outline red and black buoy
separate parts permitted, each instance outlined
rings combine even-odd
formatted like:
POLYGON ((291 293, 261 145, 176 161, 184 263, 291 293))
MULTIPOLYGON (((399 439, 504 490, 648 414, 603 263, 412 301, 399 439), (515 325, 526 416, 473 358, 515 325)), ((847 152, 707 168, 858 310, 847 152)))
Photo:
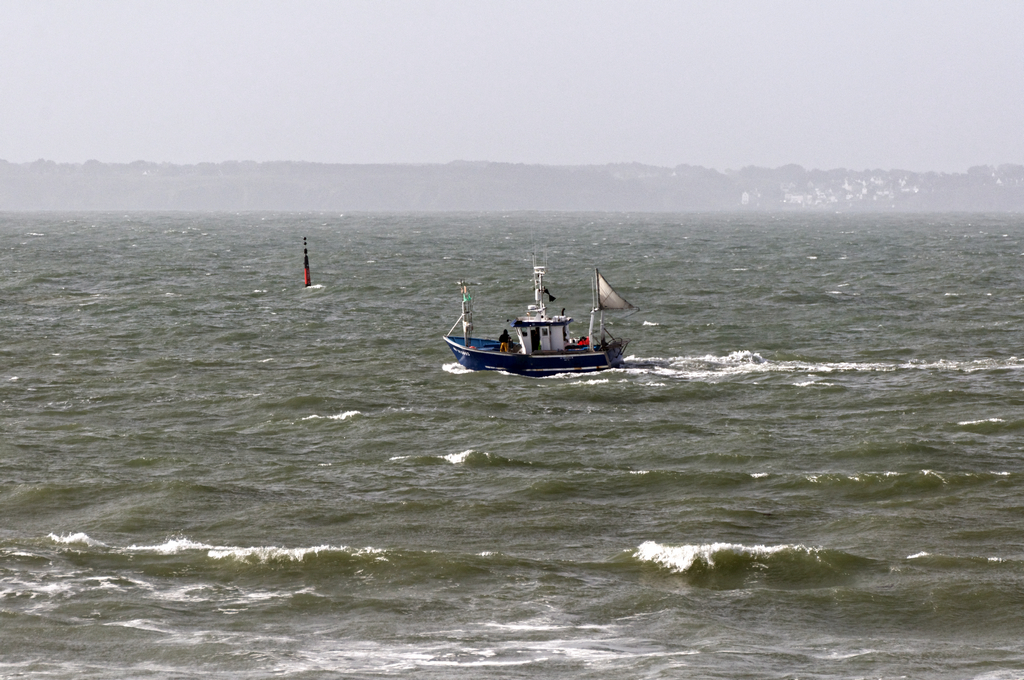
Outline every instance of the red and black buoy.
POLYGON ((304 253, 304 279, 305 287, 311 287, 311 279, 309 263, 308 252, 306 245, 306 237, 303 237, 304 253))

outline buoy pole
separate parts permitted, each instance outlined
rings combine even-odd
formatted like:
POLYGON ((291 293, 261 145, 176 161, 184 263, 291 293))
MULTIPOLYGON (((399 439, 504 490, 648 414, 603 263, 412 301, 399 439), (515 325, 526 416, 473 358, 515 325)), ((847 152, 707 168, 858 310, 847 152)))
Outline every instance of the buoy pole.
POLYGON ((304 253, 304 281, 305 287, 311 287, 311 279, 307 246, 306 237, 303 237, 304 253))

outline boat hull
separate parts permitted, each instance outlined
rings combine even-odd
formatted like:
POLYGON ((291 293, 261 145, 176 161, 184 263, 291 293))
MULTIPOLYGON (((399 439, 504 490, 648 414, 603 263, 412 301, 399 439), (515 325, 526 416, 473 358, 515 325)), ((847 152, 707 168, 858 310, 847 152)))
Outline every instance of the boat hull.
POLYGON ((496 341, 478 338, 470 338, 468 347, 463 337, 443 336, 459 363, 469 370, 497 370, 525 376, 541 377, 567 373, 590 373, 621 366, 623 362, 622 355, 625 345, 616 345, 603 350, 577 350, 527 355, 517 353, 501 352, 496 341))

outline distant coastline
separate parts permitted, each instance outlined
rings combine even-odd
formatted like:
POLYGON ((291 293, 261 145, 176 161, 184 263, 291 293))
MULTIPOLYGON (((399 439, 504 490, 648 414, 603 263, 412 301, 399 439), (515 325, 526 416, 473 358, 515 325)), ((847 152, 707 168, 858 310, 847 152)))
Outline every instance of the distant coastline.
POLYGON ((0 211, 178 210, 185 211, 516 211, 523 210, 657 212, 719 211, 935 212, 1024 212, 1024 165, 977 166, 964 173, 917 172, 900 170, 808 170, 794 164, 772 169, 754 167, 725 171, 685 165, 669 168, 630 163, 582 166, 558 166, 458 161, 445 164, 326 164, 302 162, 230 162, 183 165, 138 161, 131 163, 58 163, 44 160, 18 164, 0 160, 0 211))

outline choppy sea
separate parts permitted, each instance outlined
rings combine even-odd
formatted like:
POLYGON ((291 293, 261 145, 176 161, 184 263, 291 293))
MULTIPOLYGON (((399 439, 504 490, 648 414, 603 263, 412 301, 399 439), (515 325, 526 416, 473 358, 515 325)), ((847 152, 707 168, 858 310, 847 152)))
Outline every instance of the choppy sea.
POLYGON ((539 678, 1023 678, 1024 670, 1024 216, 1000 215, 335 214, 0 213, 0 676, 66 678, 539 678), (630 339, 625 368, 592 375, 537 379, 460 369, 441 338, 460 316, 459 279, 472 282, 477 335, 494 336, 530 302, 533 257, 548 262, 547 286, 581 333, 588 323, 593 266, 641 312, 607 319, 614 335, 630 339), (307 239, 314 286, 302 286, 302 237, 307 239))

